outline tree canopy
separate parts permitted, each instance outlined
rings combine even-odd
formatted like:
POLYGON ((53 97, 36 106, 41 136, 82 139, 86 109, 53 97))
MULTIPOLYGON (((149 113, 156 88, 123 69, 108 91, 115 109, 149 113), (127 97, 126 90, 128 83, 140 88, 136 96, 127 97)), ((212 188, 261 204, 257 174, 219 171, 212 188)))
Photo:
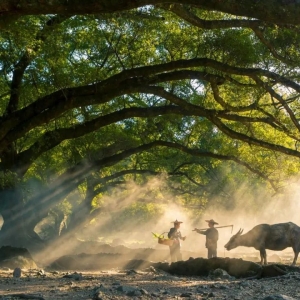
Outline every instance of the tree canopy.
POLYGON ((84 1, 52 1, 47 3, 7 0, 0 3, 0 151, 1 189, 0 212, 4 221, 0 234, 3 241, 24 241, 20 236, 35 236, 34 228, 51 210, 75 191, 83 192, 82 201, 73 206, 74 226, 98 213, 101 206, 95 199, 117 187, 121 189, 131 180, 143 185, 149 176, 165 176, 167 183, 163 190, 176 194, 188 206, 203 206, 216 192, 230 182, 240 183, 241 178, 247 178, 255 185, 259 180, 277 192, 285 180, 299 171, 300 108, 299 103, 299 22, 300 4, 296 1, 198 1, 84 1), (232 178, 226 177, 225 167, 236 172, 232 178), (225 180, 217 184, 213 183, 213 171, 216 178, 225 180))

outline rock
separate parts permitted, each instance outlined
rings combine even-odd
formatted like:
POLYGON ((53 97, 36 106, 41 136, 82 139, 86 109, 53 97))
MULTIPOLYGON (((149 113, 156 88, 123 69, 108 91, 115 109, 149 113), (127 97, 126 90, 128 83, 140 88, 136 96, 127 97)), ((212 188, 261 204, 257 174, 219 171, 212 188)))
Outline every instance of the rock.
POLYGON ((145 270, 148 272, 150 272, 155 274, 159 272, 152 266, 151 266, 145 270))
POLYGON ((26 248, 22 248, 7 246, 2 246, 0 249, 0 268, 4 268, 4 267, 13 269, 18 267, 22 269, 37 268, 36 264, 32 258, 30 253, 29 252, 26 248))
POLYGON ((160 275, 162 276, 158 276, 154 278, 155 280, 160 281, 180 281, 182 280, 178 277, 169 275, 160 275))
POLYGON ((229 289, 229 287, 225 285, 221 285, 220 284, 219 289, 223 289, 224 290, 229 289))
POLYGON ((101 284, 99 287, 95 287, 92 292, 93 292, 93 298, 91 299, 96 300, 104 300, 105 298, 105 293, 109 290, 106 287, 101 284))
POLYGON ((240 286, 241 286, 245 288, 245 287, 248 288, 246 287, 251 287, 251 283, 248 281, 242 281, 240 282, 240 286))
POLYGON ((21 248, 9 246, 2 246, 0 249, 0 261, 6 260, 14 257, 21 256, 33 260, 31 255, 27 249, 25 248, 21 248))
POLYGON ((190 276, 208 276, 210 272, 211 272, 217 269, 221 269, 226 271, 230 275, 238 278, 247 277, 253 276, 261 272, 262 267, 258 264, 240 259, 222 258, 213 258, 209 259, 201 258, 194 259, 190 259, 187 261, 181 261, 172 263, 166 271, 172 274, 190 276))
POLYGON ((127 275, 134 275, 138 274, 136 270, 132 269, 128 270, 126 272, 127 275))
POLYGON ((219 268, 211 271, 210 270, 209 276, 214 279, 235 279, 234 277, 229 275, 225 270, 219 268))
POLYGON ((42 277, 46 277, 45 271, 42 269, 40 269, 37 273, 37 275, 42 277))
POLYGON ((151 293, 151 296, 157 298, 159 298, 159 294, 154 292, 155 293, 151 293))
POLYGON ((35 262, 31 259, 27 257, 19 256, 15 257, 11 257, 11 258, 0 261, 0 265, 2 268, 5 267, 13 269, 17 267, 19 267, 23 269, 33 269, 37 268, 37 266, 35 262))
POLYGON ((134 297, 138 297, 142 296, 142 295, 141 291, 136 289, 137 290, 127 292, 126 295, 129 296, 134 297))
POLYGON ((149 295, 148 291, 144 289, 140 289, 141 294, 144 295, 149 295))
POLYGON ((64 278, 68 278, 78 281, 83 279, 83 277, 81 273, 78 273, 76 272, 72 274, 67 274, 62 277, 64 278))
POLYGON ((95 300, 104 300, 105 298, 105 294, 100 291, 101 292, 98 292, 94 294, 92 299, 95 300))
POLYGON ((20 278, 21 277, 21 273, 22 273, 20 268, 18 267, 16 267, 13 272, 13 277, 16 278, 20 278))
POLYGON ((187 298, 192 297, 193 293, 189 292, 184 292, 186 293, 183 293, 179 296, 182 297, 189 297, 187 298))
POLYGON ((118 287, 117 286, 116 290, 123 292, 127 294, 128 293, 133 292, 137 290, 137 288, 129 286, 125 286, 123 285, 118 287))
POLYGON ((265 300, 296 300, 295 298, 284 295, 279 294, 277 295, 271 295, 264 298, 262 299, 265 300))
POLYGON ((158 291, 160 292, 160 293, 164 295, 167 295, 169 293, 166 289, 162 289, 158 291))

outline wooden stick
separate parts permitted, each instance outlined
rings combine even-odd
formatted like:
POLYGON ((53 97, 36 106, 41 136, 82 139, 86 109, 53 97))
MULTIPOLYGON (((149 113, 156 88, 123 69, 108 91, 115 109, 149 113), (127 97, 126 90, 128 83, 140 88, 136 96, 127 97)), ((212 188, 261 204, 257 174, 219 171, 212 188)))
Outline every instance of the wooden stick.
MULTIPOLYGON (((218 226, 213 228, 219 228, 232 227, 231 233, 233 229, 233 225, 226 225, 224 226, 218 226)), ((204 228, 202 229, 196 229, 199 230, 206 230, 210 228, 204 228)), ((195 229, 191 231, 197 231, 195 229)))

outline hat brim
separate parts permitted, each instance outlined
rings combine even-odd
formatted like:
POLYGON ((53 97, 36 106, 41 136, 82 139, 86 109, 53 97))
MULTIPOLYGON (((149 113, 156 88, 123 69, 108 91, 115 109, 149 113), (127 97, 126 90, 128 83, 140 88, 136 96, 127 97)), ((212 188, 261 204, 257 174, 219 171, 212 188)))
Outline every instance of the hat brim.
POLYGON ((170 223, 178 224, 182 224, 184 222, 177 222, 175 221, 170 223))
POLYGON ((218 223, 214 221, 210 220, 204 220, 207 222, 213 224, 218 225, 218 223))

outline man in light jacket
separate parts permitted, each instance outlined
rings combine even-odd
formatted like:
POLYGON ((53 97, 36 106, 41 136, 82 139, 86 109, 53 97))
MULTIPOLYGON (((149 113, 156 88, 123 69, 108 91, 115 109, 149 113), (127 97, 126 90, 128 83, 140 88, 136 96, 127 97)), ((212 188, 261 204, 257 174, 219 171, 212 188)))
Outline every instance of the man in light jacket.
POLYGON ((174 223, 174 227, 172 228, 170 228, 170 230, 168 234, 168 238, 173 240, 173 243, 170 247, 169 245, 170 250, 171 262, 174 262, 182 260, 182 256, 180 248, 181 248, 181 245, 180 240, 182 240, 184 241, 186 237, 182 237, 181 233, 179 230, 181 222, 176 219, 173 223, 174 223))

